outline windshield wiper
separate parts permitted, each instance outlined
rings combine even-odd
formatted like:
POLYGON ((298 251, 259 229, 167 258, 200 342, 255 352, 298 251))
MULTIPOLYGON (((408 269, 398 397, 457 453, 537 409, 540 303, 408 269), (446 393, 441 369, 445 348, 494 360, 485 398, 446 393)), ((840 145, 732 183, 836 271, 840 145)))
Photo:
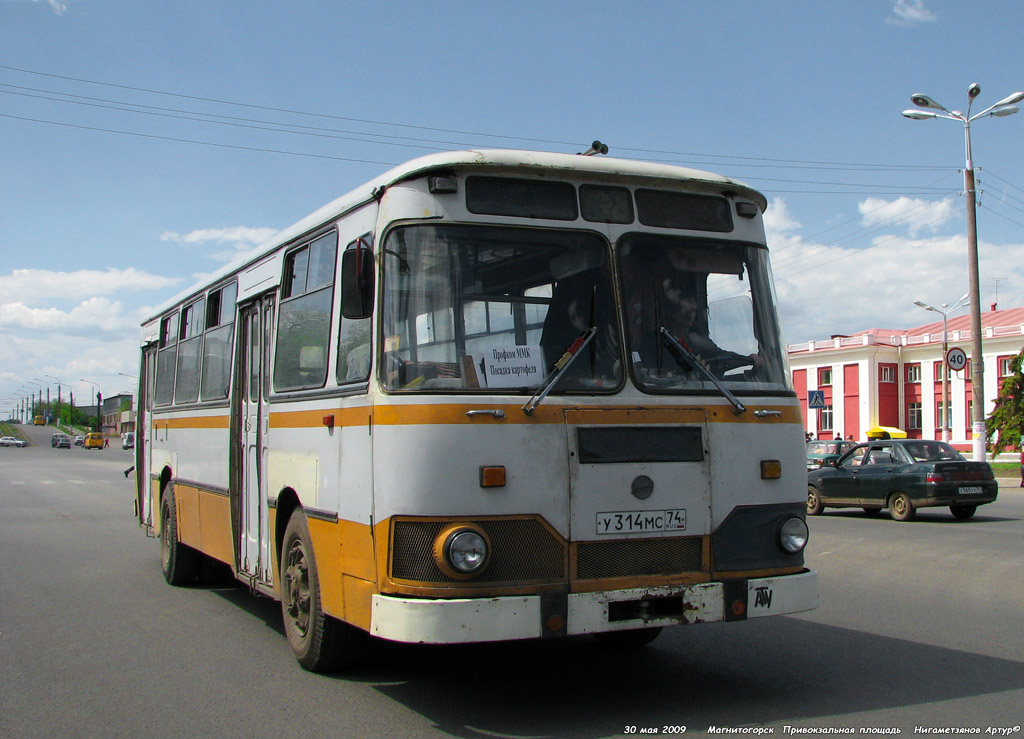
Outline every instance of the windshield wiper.
POLYGON ((536 408, 544 399, 595 335, 597 330, 596 326, 592 326, 575 340, 567 349, 554 365, 551 372, 536 393, 521 409, 530 416, 536 408))
POLYGON ((738 415, 747 411, 746 407, 726 388, 722 384, 702 361, 680 343, 665 327, 661 325, 659 332, 661 338, 669 352, 680 366, 685 370, 695 370, 702 374, 714 384, 722 394, 734 407, 734 413, 738 415))

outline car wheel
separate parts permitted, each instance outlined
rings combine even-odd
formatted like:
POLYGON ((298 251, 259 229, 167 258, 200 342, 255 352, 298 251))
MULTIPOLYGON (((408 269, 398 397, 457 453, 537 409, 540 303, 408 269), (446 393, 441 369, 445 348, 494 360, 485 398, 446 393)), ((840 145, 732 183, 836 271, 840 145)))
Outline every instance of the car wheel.
POLYGON ((173 483, 169 483, 164 492, 161 505, 161 529, 160 546, 162 571, 166 581, 171 585, 179 586, 195 582, 198 578, 201 561, 200 552, 180 542, 178 538, 176 516, 176 505, 173 488, 173 483))
POLYGON ((951 505, 950 508, 952 515, 959 520, 966 520, 971 518, 975 513, 977 509, 977 505, 951 505))
POLYGON ((898 492, 893 494, 889 502, 890 514, 893 520, 904 522, 912 520, 915 514, 915 510, 912 505, 909 497, 906 493, 898 492))
POLYGON ((824 508, 819 491, 813 486, 809 484, 807 495, 807 515, 819 515, 823 512, 824 508))
POLYGON ((287 640, 294 656, 304 669, 314 672, 330 672, 351 664, 356 655, 357 641, 361 635, 356 633, 356 629, 325 614, 322 608, 319 587, 319 577, 307 523, 303 513, 297 509, 292 515, 286 528, 280 554, 280 577, 282 614, 287 640))

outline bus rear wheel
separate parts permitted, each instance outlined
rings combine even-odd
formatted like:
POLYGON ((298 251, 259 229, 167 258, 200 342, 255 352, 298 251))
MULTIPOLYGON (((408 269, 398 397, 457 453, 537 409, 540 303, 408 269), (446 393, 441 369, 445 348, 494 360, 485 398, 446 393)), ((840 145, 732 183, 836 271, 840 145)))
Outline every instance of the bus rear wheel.
POLYGON ((173 483, 168 483, 163 494, 161 504, 161 526, 160 547, 162 572, 167 583, 176 586, 194 583, 198 578, 202 559, 200 552, 180 542, 178 538, 176 515, 176 504, 173 487, 173 483))
POLYGON ((331 672, 349 664, 352 660, 355 636, 353 628, 325 614, 321 605, 319 577, 306 518, 301 511, 296 511, 289 520, 282 544, 280 560, 280 578, 282 614, 287 639, 293 655, 304 669, 314 672, 331 672))

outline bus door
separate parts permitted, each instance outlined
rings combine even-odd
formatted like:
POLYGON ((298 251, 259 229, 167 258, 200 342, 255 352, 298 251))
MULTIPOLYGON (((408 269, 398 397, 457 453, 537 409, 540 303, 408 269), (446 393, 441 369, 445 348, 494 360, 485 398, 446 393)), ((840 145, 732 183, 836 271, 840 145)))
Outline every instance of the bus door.
POLYGON ((140 372, 139 396, 137 404, 135 438, 135 471, 137 494, 137 511, 140 524, 151 529, 153 525, 152 505, 154 485, 150 473, 153 436, 152 412, 157 362, 157 342, 144 347, 140 372))
MULTIPOLYGON (((619 408, 603 410, 566 410, 566 418, 570 456, 570 532, 572 541, 611 542, 616 540, 673 537, 698 537, 709 532, 711 524, 711 493, 710 470, 705 449, 707 430, 705 413, 700 409, 664 410, 619 408)), ((699 550, 690 554, 697 557, 694 570, 700 567, 699 550)), ((576 572, 576 579, 586 579, 587 573, 576 572)))
POLYGON ((238 471, 236 478, 239 494, 235 502, 238 524, 236 558, 236 571, 248 575, 253 585, 257 582, 273 583, 267 503, 267 469, 269 414, 270 349, 274 322, 273 317, 275 304, 273 295, 268 295, 240 308, 239 370, 237 388, 239 402, 233 404, 237 418, 232 420, 239 432, 233 436, 242 447, 237 453, 238 471))

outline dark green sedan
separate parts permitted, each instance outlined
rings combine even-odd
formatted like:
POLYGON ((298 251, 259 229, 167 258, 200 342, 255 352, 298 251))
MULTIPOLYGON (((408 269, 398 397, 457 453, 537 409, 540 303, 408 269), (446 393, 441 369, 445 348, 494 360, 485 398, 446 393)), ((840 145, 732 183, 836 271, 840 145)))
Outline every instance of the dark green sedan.
POLYGON ((990 464, 983 461, 968 461, 948 444, 938 441, 907 439, 873 441, 857 445, 837 460, 808 472, 807 514, 818 515, 827 507, 861 507, 866 513, 876 513, 887 507, 892 518, 898 521, 910 521, 917 509, 924 507, 948 506, 956 519, 968 519, 973 516, 978 506, 996 500, 998 489, 990 464))
POLYGON ((820 467, 838 459, 842 454, 856 446, 856 442, 840 440, 813 440, 807 442, 806 450, 807 464, 808 469, 820 467))

